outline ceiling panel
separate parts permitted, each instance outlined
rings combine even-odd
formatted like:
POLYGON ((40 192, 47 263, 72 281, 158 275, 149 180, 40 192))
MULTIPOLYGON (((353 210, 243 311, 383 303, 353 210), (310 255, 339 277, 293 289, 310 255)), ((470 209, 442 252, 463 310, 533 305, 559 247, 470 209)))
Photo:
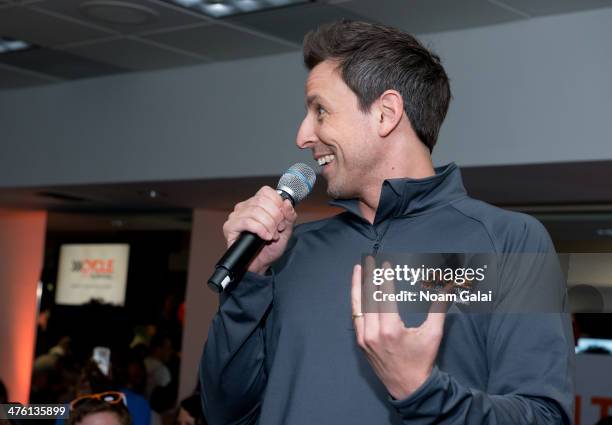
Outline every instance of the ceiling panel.
MULTIPOLYGON (((243 15, 228 19, 228 21, 241 25, 288 40, 301 45, 304 35, 321 24, 341 19, 362 20, 371 20, 355 12, 334 5, 320 4, 308 4, 291 7, 281 8, 274 10, 243 15)), ((377 8, 378 1, 374 2, 374 9, 377 8)))
POLYGON ((9 65, 61 78, 72 79, 84 78, 104 75, 127 71, 125 69, 98 62, 93 61, 65 52, 49 49, 39 48, 25 51, 7 53, 0 55, 0 62, 9 65))
POLYGON ((97 61, 132 70, 148 70, 178 66, 191 65, 205 62, 205 60, 192 57, 154 46, 134 40, 125 39, 93 44, 66 49, 68 52, 97 61))
POLYGON ((503 23, 525 17, 484 0, 408 0, 404 1, 390 0, 354 0, 337 5, 351 11, 371 18, 377 21, 418 34, 436 32, 503 23))
MULTIPOLYGON (((132 34, 140 32, 156 31, 169 28, 197 23, 205 22, 206 18, 185 10, 158 2, 145 0, 131 0, 123 2, 119 1, 109 2, 114 4, 127 3, 135 6, 139 8, 149 10, 152 14, 151 20, 138 24, 128 24, 112 23, 105 20, 97 19, 87 16, 79 6, 84 0, 45 0, 36 4, 35 7, 64 15, 74 19, 80 20, 119 32, 126 34, 132 34)), ((116 9, 114 13, 121 13, 120 9, 116 9)), ((128 8, 128 12, 132 13, 128 8)))
POLYGON ((110 33, 95 29, 62 19, 22 7, 15 7, 0 9, 0 31, 2 35, 40 45, 50 47, 71 42, 88 40, 105 37, 110 33))
POLYGON ((220 25, 202 27, 168 32, 143 37, 154 41, 206 56, 215 60, 228 60, 283 52, 293 50, 293 47, 279 43, 254 35, 220 25))
POLYGON ((584 10, 606 7, 612 7, 612 0, 541 0, 537 1, 529 0, 503 0, 498 2, 522 11, 531 16, 538 16, 574 12, 584 10))
POLYGON ((18 88, 36 85, 49 84, 51 81, 47 79, 29 74, 27 74, 8 68, 0 66, 0 89, 14 88, 18 88))

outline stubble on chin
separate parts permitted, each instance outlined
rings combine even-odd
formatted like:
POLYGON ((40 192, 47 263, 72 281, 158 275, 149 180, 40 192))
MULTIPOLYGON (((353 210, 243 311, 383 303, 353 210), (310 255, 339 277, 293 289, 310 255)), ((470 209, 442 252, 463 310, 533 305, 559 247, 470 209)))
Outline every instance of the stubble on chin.
POLYGON ((342 192, 336 183, 338 182, 332 182, 328 180, 327 183, 327 195, 334 199, 342 199, 342 192))
POLYGON ((331 198, 336 199, 352 199, 358 196, 352 192, 347 186, 344 182, 337 178, 334 182, 327 181, 327 193, 331 198))

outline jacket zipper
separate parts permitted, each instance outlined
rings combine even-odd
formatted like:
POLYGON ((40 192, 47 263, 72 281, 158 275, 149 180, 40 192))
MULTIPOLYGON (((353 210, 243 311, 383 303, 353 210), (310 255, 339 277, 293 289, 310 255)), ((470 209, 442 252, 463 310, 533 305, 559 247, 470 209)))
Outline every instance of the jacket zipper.
POLYGON ((375 255, 377 254, 381 244, 382 240, 391 226, 393 219, 394 218, 390 218, 388 224, 384 230, 377 237, 373 246, 373 250, 372 254, 375 255))

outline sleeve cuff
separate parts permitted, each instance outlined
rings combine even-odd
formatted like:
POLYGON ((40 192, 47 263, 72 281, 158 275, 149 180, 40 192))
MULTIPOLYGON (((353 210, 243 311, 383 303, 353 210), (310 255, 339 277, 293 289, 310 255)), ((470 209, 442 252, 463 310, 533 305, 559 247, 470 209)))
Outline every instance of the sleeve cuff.
POLYGON ((220 294, 220 307, 224 305, 229 299, 240 300, 244 300, 239 302, 245 308, 245 304, 253 306, 263 304, 266 308, 273 296, 273 291, 274 273, 270 271, 263 275, 251 272, 246 272, 240 281, 233 284, 220 294))
POLYGON ((389 398, 390 403, 397 409, 400 414, 412 410, 413 407, 419 405, 421 401, 431 396, 435 392, 440 389, 442 382, 441 372, 435 364, 431 373, 424 383, 406 398, 399 400, 393 399, 390 395, 389 398))
POLYGON ((243 322, 254 321, 259 322, 266 312, 271 303, 274 296, 274 276, 264 276, 255 273, 247 272, 239 281, 233 284, 220 294, 219 303, 219 312, 225 317, 232 318, 233 321, 239 318, 243 322))

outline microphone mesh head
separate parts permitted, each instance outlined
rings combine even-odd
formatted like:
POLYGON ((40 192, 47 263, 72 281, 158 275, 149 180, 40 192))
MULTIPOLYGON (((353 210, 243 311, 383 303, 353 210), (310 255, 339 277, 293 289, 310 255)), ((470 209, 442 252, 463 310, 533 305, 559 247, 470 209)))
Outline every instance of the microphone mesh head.
POLYGON ((286 192, 292 197, 295 204, 301 202, 311 192, 316 180, 316 175, 313 169, 307 165, 302 163, 296 163, 289 168, 281 177, 277 186, 277 189, 286 192))

